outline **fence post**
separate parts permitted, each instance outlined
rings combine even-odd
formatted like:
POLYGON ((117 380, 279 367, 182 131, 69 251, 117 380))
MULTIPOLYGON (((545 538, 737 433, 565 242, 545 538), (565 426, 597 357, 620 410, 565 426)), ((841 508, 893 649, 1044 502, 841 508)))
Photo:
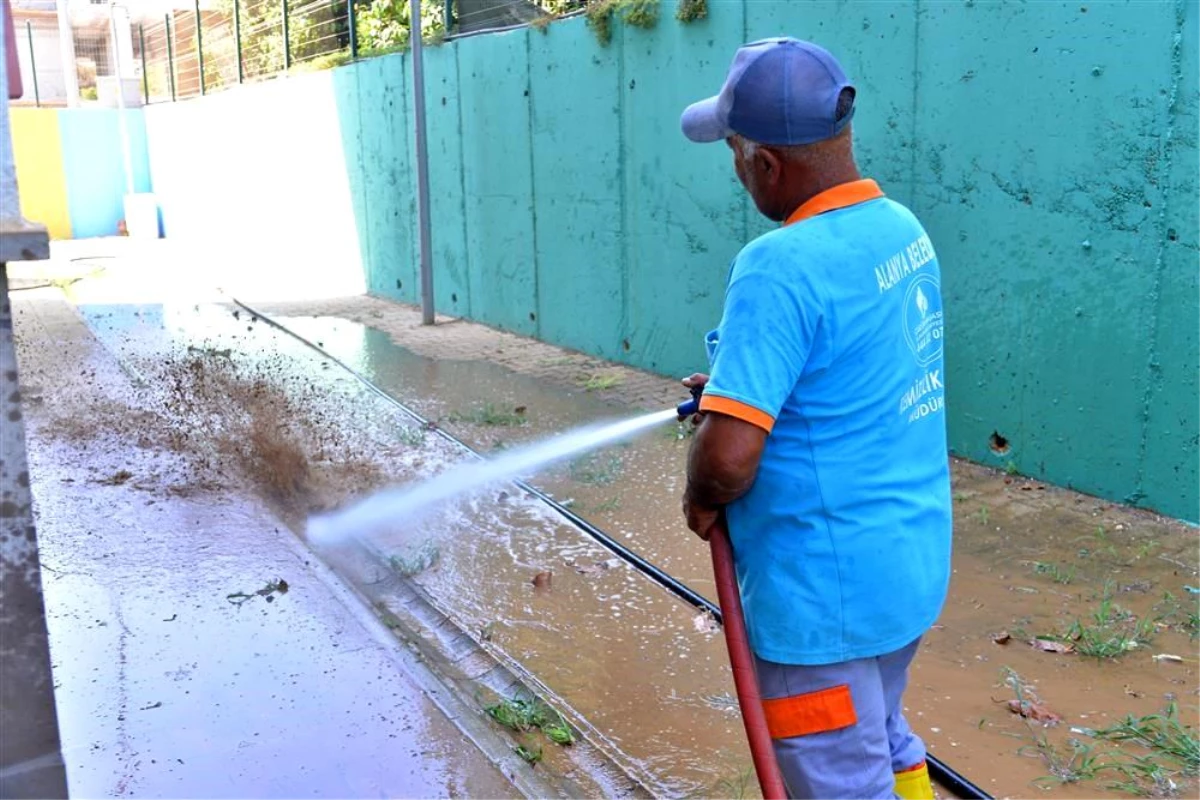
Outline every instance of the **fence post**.
POLYGON ((282 10, 282 29, 284 44, 284 71, 286 72, 290 69, 291 63, 289 28, 288 0, 281 0, 282 10))
POLYGON ((351 59, 355 61, 358 57, 358 46, 356 26, 355 0, 347 0, 347 17, 349 32, 349 46, 351 59))
POLYGON ((139 23, 138 27, 142 67, 144 100, 144 104, 149 105, 149 95, 148 76, 146 48, 143 24, 139 23))
POLYGON ((172 102, 176 101, 175 62, 174 58, 173 39, 171 27, 172 14, 165 14, 164 18, 167 43, 170 93, 172 102))
POLYGON ((454 7, 453 0, 445 0, 444 13, 444 27, 445 35, 448 36, 452 33, 454 18, 454 7))
POLYGON ((195 0, 194 6, 195 10, 195 33, 198 63, 199 83, 199 88, 201 96, 205 94, 205 85, 204 64, 202 38, 202 21, 199 0, 195 0))
POLYGON ((30 59, 30 69, 35 99, 35 105, 40 108, 40 94, 39 90, 33 34, 31 22, 27 20, 26 25, 30 59))
POLYGON ((233 0, 234 31, 238 81, 240 85, 244 80, 244 75, 242 45, 240 15, 240 0, 233 0))

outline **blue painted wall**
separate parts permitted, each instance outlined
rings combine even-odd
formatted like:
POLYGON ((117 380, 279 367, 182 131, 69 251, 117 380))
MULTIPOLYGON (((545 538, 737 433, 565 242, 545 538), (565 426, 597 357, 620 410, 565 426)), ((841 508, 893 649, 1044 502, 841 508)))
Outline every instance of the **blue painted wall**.
MULTIPOLYGON (((119 222, 124 218, 123 200, 127 187, 118 109, 60 109, 58 116, 67 199, 73 238, 117 235, 119 222)), ((124 112, 129 135, 134 189, 137 193, 152 191, 144 115, 142 109, 129 109, 124 112)))

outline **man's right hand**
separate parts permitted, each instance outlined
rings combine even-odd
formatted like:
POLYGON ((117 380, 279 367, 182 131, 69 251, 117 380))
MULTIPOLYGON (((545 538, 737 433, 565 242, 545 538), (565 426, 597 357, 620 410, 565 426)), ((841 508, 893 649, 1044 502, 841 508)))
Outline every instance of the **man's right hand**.
MULTIPOLYGON (((684 387, 690 390, 694 387, 699 387, 703 388, 709 380, 708 374, 695 373, 688 377, 681 380, 684 387)), ((698 425, 704 418, 704 413, 697 413, 691 417, 693 425, 698 425)))

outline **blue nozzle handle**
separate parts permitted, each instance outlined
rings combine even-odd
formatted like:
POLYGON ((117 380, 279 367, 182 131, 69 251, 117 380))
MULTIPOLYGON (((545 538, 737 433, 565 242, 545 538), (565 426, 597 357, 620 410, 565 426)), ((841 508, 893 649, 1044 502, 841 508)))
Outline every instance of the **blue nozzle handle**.
POLYGON ((685 419, 698 413, 700 409, 700 402, 703 391, 703 386, 695 386, 691 388, 691 399, 682 403, 677 406, 677 414, 680 419, 685 419))

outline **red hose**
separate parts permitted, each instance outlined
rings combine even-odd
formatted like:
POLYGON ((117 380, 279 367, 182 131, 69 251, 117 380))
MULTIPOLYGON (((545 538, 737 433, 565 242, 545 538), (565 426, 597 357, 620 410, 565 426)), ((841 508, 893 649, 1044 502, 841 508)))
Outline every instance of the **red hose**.
POLYGON ((745 626, 740 594, 735 574, 732 548, 726 527, 722 520, 713 528, 710 538, 714 571, 719 602, 723 617, 723 627, 739 704, 755 769, 764 800, 786 800, 787 792, 775 756, 772 740, 768 728, 745 626))

